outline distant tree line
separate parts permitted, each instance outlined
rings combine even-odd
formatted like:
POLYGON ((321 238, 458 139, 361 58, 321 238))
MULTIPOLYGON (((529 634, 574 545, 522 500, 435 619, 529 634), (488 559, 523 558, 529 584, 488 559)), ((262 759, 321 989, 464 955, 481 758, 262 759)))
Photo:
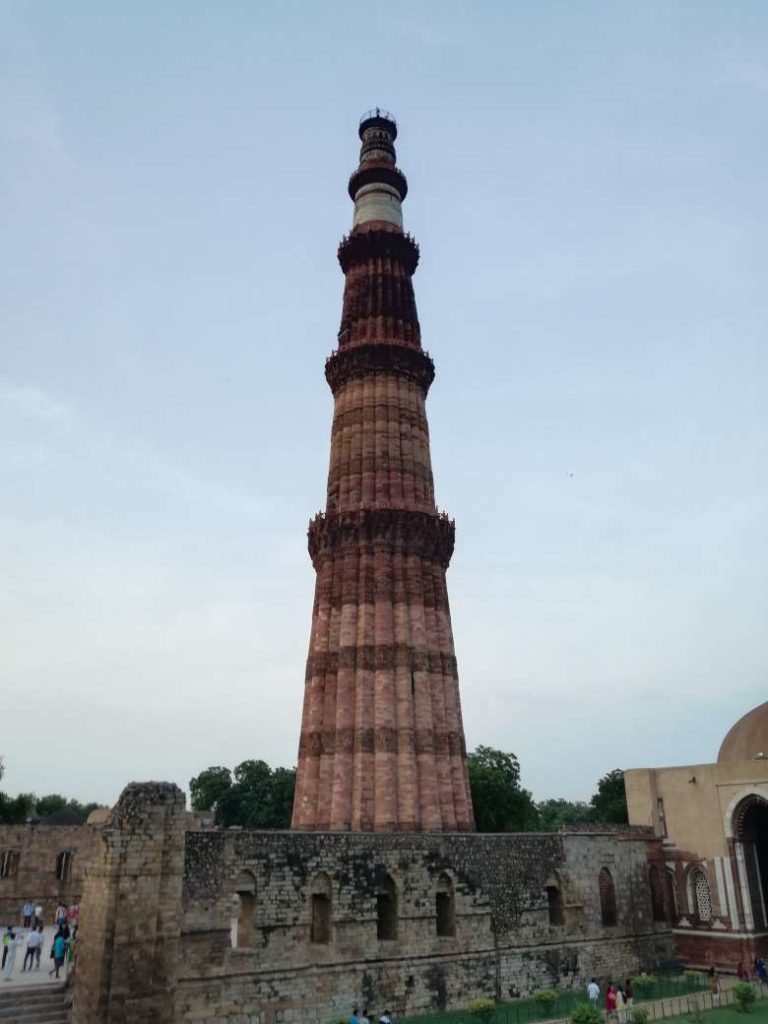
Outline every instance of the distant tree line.
MULTIPOLYGON (((515 754, 479 745, 468 757, 468 769, 477 829, 482 832, 534 831, 555 831, 568 822, 626 823, 628 819, 622 769, 615 769, 599 779, 596 791, 588 803, 558 798, 535 802, 530 792, 521 786, 519 762, 515 754)), ((210 767, 191 779, 189 784, 192 807, 197 811, 210 811, 216 824, 222 827, 240 826, 253 829, 290 828, 296 771, 288 768, 272 768, 263 760, 247 760, 231 770, 223 766, 210 767)))
MULTIPOLYGON (((98 803, 83 804, 76 800, 67 798, 59 794, 50 794, 40 797, 32 793, 22 793, 12 798, 0 790, 0 824, 22 824, 30 820, 45 824, 84 824, 92 810, 100 806, 98 803)), ((0 780, 3 776, 5 765, 0 757, 0 780)))

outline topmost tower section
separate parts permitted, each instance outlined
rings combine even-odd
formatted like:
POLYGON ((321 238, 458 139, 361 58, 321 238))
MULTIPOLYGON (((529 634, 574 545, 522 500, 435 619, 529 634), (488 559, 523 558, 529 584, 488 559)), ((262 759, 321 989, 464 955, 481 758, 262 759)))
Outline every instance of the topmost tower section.
POLYGON ((359 128, 359 134, 361 141, 360 164, 349 180, 349 194, 354 202, 353 229, 386 225, 401 230, 403 225, 401 204, 407 193, 408 186, 405 176, 396 166, 396 154, 394 143, 397 136, 397 126, 393 116, 378 107, 362 116, 359 128))

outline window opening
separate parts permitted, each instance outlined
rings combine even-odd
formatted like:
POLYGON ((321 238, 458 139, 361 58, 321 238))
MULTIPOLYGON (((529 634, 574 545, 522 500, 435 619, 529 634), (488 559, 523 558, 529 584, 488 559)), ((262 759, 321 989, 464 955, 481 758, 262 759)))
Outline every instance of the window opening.
POLYGON ((397 892, 395 884, 391 876, 386 875, 378 888, 376 899, 377 907, 377 936, 379 940, 395 940, 397 936, 397 892))

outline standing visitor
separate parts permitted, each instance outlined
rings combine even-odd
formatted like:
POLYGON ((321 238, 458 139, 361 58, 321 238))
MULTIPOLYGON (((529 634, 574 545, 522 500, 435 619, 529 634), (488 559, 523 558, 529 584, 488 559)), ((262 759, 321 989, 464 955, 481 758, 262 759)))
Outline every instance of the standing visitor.
POLYGON ((740 960, 737 967, 737 978, 741 981, 748 981, 749 975, 743 960, 740 960))
POLYGON ((69 923, 73 928, 77 925, 79 916, 79 904, 73 903, 69 906, 68 915, 68 919, 69 923))
POLYGON ((626 1024, 627 1019, 626 1006, 626 1001, 622 987, 619 985, 616 992, 616 1006, 619 1024, 626 1024))
POLYGON ((68 914, 67 906, 61 901, 56 910, 55 917, 55 923, 57 927, 60 927, 66 923, 68 914))
POLYGON ((35 969, 38 970, 40 969, 41 956, 44 938, 43 927, 41 923, 36 930, 40 937, 35 953, 35 969))
POLYGON ((349 1020, 349 1024, 360 1024, 360 1020, 358 1015, 359 1011, 357 1004, 355 1004, 352 1009, 352 1013, 349 1020))
POLYGON ((761 985, 765 983, 766 977, 766 966, 765 961, 761 956, 757 960, 757 973, 758 979, 761 985))
POLYGON ((35 907, 34 916, 35 918, 34 923, 36 927, 43 924, 43 907, 40 903, 35 907))
POLYGON ((606 1012, 609 1016, 615 1013, 617 1004, 617 992, 615 987, 611 981, 608 986, 606 993, 606 999, 605 1006, 606 1012))
POLYGON ((631 1008, 634 1006, 634 994, 631 979, 627 977, 624 988, 624 996, 628 1007, 631 1008))
POLYGON ((64 962, 66 946, 66 941, 61 930, 55 935, 51 955, 54 962, 54 966, 49 972, 49 977, 55 973, 55 977, 58 979, 60 969, 64 962))
POLYGON ((391 1018, 389 1010, 385 1009, 383 1013, 379 1019, 379 1024, 391 1024, 391 1018))
POLYGON ((370 1024, 368 1008, 364 1008, 363 1011, 362 1016, 360 1019, 360 1024, 370 1024))
POLYGON ((27 939, 26 949, 23 963, 22 972, 29 970, 31 971, 33 965, 38 956, 38 948, 42 943, 43 937, 40 931, 34 929, 31 930, 27 939))
POLYGON ((587 987, 587 992, 588 998, 593 1005, 597 1006, 600 995, 600 988, 593 976, 587 987))
POLYGON ((709 971, 710 989, 713 1005, 719 1005, 720 989, 720 984, 718 976, 715 971, 714 967, 710 967, 709 971))
POLYGON ((23 927, 27 928, 31 927, 32 917, 34 910, 32 903, 27 898, 22 908, 23 927))

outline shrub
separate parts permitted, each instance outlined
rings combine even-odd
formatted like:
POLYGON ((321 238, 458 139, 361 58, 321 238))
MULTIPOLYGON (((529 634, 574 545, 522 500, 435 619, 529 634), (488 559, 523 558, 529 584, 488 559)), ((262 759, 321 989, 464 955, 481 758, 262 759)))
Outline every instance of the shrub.
POLYGON ((638 1007, 632 1009, 631 1018, 634 1024, 646 1024, 649 1020, 650 1016, 649 1009, 638 1007))
POLYGON ((583 1002, 576 1005, 573 1010, 570 1019, 571 1024, 605 1024, 605 1020, 602 1011, 591 1002, 583 1002))
POLYGON ((745 1013, 751 1011, 752 1006, 756 999, 756 994, 752 985, 746 982, 740 981, 733 985, 732 991, 739 1011, 745 1013))
POLYGON ((533 993, 532 999, 542 1013, 544 1014, 553 1012, 558 997, 557 992, 551 989, 542 989, 533 993))
POLYGON ((647 996, 658 982, 655 976, 650 974, 641 974, 633 980, 634 990, 638 996, 647 996))
POLYGON ((494 1013, 496 1004, 494 1000, 489 998, 480 998, 470 1002, 465 1009, 473 1016, 484 1022, 489 1022, 494 1013))

